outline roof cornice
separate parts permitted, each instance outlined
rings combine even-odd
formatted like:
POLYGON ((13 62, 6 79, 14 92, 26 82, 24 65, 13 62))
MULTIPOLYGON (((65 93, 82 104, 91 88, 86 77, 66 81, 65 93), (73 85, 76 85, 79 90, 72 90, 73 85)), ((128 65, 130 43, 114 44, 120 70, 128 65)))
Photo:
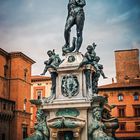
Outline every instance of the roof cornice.
POLYGON ((21 57, 26 60, 30 62, 32 64, 34 64, 36 62, 30 58, 26 55, 21 52, 13 52, 9 53, 9 54, 11 58, 21 57))

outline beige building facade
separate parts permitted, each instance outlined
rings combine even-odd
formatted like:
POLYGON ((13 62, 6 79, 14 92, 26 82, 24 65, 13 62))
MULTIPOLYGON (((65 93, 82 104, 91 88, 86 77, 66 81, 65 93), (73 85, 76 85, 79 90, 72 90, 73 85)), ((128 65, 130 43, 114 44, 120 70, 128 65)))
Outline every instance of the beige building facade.
MULTIPOLYGON (((44 76, 32 76, 31 79, 32 86, 31 87, 31 100, 41 99, 45 97, 46 97, 46 98, 50 96, 51 88, 51 81, 50 77, 44 76)), ((34 130, 34 124, 36 121, 36 114, 37 108, 33 105, 31 105, 31 115, 32 113, 31 118, 31 132, 35 131, 34 130)))

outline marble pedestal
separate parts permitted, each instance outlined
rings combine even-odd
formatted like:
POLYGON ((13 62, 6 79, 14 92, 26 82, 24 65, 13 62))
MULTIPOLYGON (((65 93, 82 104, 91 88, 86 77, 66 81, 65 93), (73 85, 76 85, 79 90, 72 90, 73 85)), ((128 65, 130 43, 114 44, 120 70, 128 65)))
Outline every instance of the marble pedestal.
POLYGON ((75 120, 75 122, 79 122, 80 124, 81 125, 75 128, 65 128, 67 127, 61 128, 53 128, 49 127, 50 129, 50 140, 58 140, 64 140, 64 138, 65 137, 61 136, 61 139, 60 138, 59 134, 62 134, 66 132, 66 131, 70 131, 74 133, 73 134, 74 140, 88 140, 87 137, 87 127, 88 121, 87 123, 88 117, 88 111, 87 111, 90 106, 90 102, 86 101, 84 102, 79 100, 79 101, 59 101, 49 104, 48 104, 45 106, 43 106, 43 110, 46 112, 49 112, 48 122, 48 126, 49 126, 49 122, 53 122, 59 118, 60 117, 64 117, 62 116, 64 115, 65 117, 69 117, 75 120), (73 110, 78 111, 78 115, 74 116, 71 110, 73 110), (60 113, 58 112, 63 112, 63 114, 63 115, 61 115, 57 115, 60 113), (70 109, 71 113, 67 113, 70 109))
POLYGON ((42 106, 42 109, 47 113, 48 111, 48 119, 47 123, 50 130, 50 140, 64 140, 64 135, 62 135, 66 132, 72 132, 74 140, 88 140, 87 128, 88 120, 88 111, 91 106, 91 103, 88 98, 87 93, 86 83, 85 76, 83 70, 78 68, 79 64, 83 61, 83 57, 81 53, 71 53, 66 55, 66 57, 62 63, 57 70, 58 76, 56 80, 56 97, 52 103, 47 103, 42 106), (54 123, 58 121, 62 121, 65 118, 66 122, 70 120, 76 124, 78 125, 73 128, 70 128, 66 126, 64 126, 57 128, 53 128, 50 126, 54 123))
POLYGON ((108 105, 105 97, 94 94, 96 87, 94 82, 96 77, 94 77, 96 73, 93 66, 90 64, 79 65, 85 63, 82 53, 69 53, 64 60, 60 65, 55 72, 55 76, 52 81, 53 93, 49 98, 40 100, 31 100, 31 103, 36 105, 38 109, 37 115, 38 121, 36 133, 35 132, 34 137, 38 137, 38 130, 41 136, 43 133, 45 137, 50 140, 100 140, 98 139, 107 140, 114 140, 115 132, 118 127, 118 122, 117 118, 112 117, 110 113, 114 107, 108 105), (44 124, 42 127, 42 122, 44 124))

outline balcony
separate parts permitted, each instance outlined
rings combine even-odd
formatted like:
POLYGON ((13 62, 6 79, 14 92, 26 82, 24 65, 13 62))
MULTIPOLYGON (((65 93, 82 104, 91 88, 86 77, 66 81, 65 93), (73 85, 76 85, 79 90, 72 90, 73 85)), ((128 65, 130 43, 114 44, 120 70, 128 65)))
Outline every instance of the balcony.
POLYGON ((9 121, 11 121, 14 117, 15 103, 16 102, 7 99, 1 98, 0 99, 0 120, 9 121))

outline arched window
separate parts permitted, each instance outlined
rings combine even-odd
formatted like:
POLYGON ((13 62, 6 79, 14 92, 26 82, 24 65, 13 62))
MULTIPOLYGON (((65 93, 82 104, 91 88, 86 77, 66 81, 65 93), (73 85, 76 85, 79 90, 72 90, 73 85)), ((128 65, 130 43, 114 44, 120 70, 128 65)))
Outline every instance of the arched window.
POLYGON ((24 70, 24 78, 25 82, 27 79, 27 75, 28 69, 26 67, 24 70))
POLYGON ((121 93, 119 94, 118 95, 118 99, 119 101, 123 101, 124 97, 122 93, 121 93))
POLYGON ((28 99, 24 98, 24 105, 23 108, 25 112, 26 110, 26 106, 27 100, 28 99))
POLYGON ((139 93, 137 92, 135 92, 133 96, 134 97, 134 101, 140 100, 139 99, 139 93))

